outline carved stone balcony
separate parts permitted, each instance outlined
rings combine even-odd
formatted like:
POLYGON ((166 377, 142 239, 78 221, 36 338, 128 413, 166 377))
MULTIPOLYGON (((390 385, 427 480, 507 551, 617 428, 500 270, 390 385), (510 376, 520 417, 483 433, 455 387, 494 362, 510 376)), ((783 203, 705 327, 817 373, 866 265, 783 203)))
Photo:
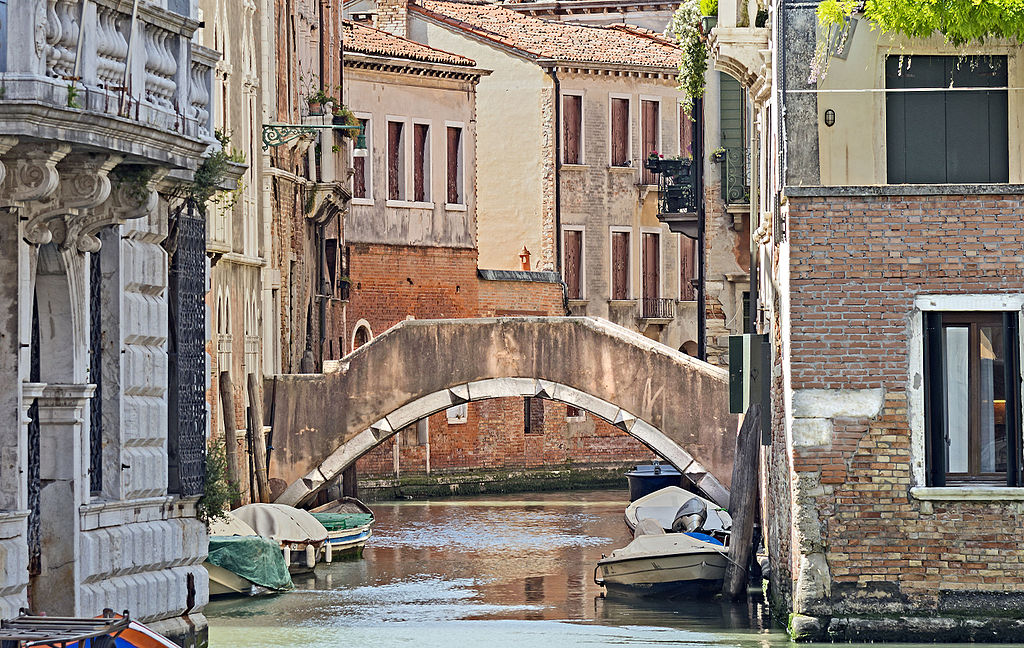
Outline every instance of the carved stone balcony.
POLYGON ((0 132, 23 141, 49 140, 123 155, 127 161, 177 168, 195 168, 201 155, 212 142, 212 69, 220 54, 191 43, 198 21, 148 2, 139 2, 136 17, 132 15, 133 3, 114 0, 8 0, 7 18, 0 26, 0 132))

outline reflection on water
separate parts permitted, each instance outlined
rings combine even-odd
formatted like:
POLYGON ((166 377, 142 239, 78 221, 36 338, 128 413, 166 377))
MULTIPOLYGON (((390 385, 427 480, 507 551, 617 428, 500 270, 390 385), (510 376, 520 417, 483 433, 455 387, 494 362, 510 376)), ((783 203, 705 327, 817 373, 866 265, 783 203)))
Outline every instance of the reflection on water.
POLYGON ((378 648, 409 645, 418 648, 553 648, 564 645, 591 647, 644 645, 774 647, 790 645, 784 632, 768 629, 765 611, 758 597, 737 605, 714 600, 668 601, 606 599, 591 578, 600 555, 625 545, 631 537, 622 517, 628 494, 623 490, 580 493, 553 493, 397 503, 375 503, 376 527, 362 560, 318 566, 315 574, 295 577, 296 591, 276 596, 216 601, 207 606, 211 648, 378 648))

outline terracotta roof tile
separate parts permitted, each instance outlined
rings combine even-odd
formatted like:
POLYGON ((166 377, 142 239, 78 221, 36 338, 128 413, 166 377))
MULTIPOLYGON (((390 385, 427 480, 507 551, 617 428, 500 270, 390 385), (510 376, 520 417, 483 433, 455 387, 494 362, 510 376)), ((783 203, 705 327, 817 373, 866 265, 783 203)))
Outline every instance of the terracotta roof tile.
POLYGON ((412 60, 464 66, 475 66, 475 61, 466 57, 430 47, 369 26, 345 20, 343 24, 344 51, 412 60))
POLYGON ((662 67, 678 67, 681 57, 680 49, 662 36, 636 28, 614 28, 546 20, 523 14, 491 3, 471 0, 418 0, 409 3, 409 9, 429 16, 482 38, 499 43, 535 57, 571 62, 662 67))

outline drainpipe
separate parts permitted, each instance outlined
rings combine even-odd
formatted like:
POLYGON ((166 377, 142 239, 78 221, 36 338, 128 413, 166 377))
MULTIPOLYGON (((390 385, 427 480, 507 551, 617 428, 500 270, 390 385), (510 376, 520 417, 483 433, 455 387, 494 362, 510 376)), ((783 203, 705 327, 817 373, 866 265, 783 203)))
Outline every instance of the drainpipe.
POLYGON ((698 226, 698 267, 697 304, 698 312, 697 331, 698 342, 697 358, 705 362, 707 358, 706 329, 706 312, 705 307, 706 297, 705 278, 706 274, 705 269, 706 254, 705 247, 705 218, 706 214, 704 192, 704 115, 702 98, 695 98, 692 108, 697 120, 698 127, 695 129, 693 162, 697 165, 696 181, 697 180, 696 194, 699 198, 697 202, 698 226))
POLYGON ((554 191, 556 262, 556 271, 559 277, 563 295, 563 307, 566 313, 569 314, 567 285, 564 280, 562 270, 561 206, 560 202, 561 128, 560 82, 557 75, 557 67, 553 66, 546 71, 553 81, 554 111, 554 191))

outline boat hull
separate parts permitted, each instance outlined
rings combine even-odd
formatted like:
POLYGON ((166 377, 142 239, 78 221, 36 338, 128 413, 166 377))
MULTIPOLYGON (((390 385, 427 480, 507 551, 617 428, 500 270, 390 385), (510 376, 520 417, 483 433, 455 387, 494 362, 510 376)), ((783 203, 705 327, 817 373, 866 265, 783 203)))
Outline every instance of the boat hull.
POLYGON ((724 580, 727 559, 722 553, 714 551, 655 556, 638 556, 619 559, 606 559, 599 561, 594 580, 612 592, 658 595, 670 591, 712 587, 724 580))
POLYGON ((210 597, 229 596, 250 596, 253 592, 253 583, 246 579, 228 570, 205 561, 203 565, 209 573, 209 593, 210 597))
POLYGON ((365 544, 372 534, 371 524, 353 528, 328 532, 327 542, 331 547, 332 560, 351 558, 356 558, 362 555, 365 544))

